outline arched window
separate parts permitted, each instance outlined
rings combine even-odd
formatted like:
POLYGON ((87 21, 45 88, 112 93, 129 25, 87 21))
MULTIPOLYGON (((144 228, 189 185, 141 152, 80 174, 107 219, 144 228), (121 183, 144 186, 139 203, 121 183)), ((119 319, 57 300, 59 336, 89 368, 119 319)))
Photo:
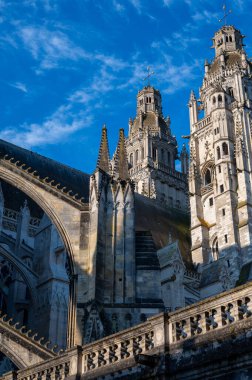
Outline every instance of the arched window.
POLYGON ((229 88, 228 91, 230 96, 233 97, 234 97, 234 93, 232 88, 229 88))
POLYGON ((216 100, 215 95, 212 100, 213 104, 217 103, 216 102, 216 100))
POLYGON ((149 103, 151 103, 151 97, 149 97, 149 103))
POLYGON ((219 257, 218 241, 217 237, 216 237, 213 242, 212 248, 212 252, 213 260, 217 260, 219 257))
POLYGON ((171 155, 169 151, 167 154, 167 161, 169 168, 171 165, 171 155))
POLYGON ((222 96, 220 95, 218 95, 218 102, 222 102, 222 96))
POLYGON ((226 36, 226 42, 228 42, 228 36, 226 36))
POLYGON ((153 147, 152 151, 152 155, 153 161, 156 161, 157 157, 157 149, 153 147))
POLYGON ((144 157, 144 147, 142 147, 141 152, 141 158, 143 161, 144 157))
POLYGON ((205 185, 207 185, 211 183, 212 182, 210 169, 207 169, 205 173, 205 185))
POLYGON ((217 159, 219 160, 221 157, 220 151, 220 147, 218 145, 217 150, 217 159))
POLYGON ((131 153, 130 156, 130 165, 133 166, 133 153, 131 153))
POLYGON ((229 36, 229 41, 232 42, 232 36, 229 36))
POLYGON ((135 162, 137 165, 139 158, 139 152, 140 151, 136 150, 135 155, 135 162))
POLYGON ((228 155, 228 147, 227 143, 224 142, 222 145, 222 149, 223 155, 228 155))
POLYGON ((173 199, 174 198, 170 197, 168 198, 169 204, 170 205, 168 206, 173 207, 173 199))
POLYGON ((146 97, 146 103, 148 103, 148 97, 146 97))

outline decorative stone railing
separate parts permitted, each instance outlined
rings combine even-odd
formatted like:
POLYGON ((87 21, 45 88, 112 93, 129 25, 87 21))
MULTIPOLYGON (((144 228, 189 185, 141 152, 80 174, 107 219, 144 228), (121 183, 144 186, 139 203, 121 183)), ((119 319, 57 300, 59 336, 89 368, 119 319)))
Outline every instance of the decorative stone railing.
POLYGON ((213 183, 211 183, 205 186, 201 187, 201 195, 203 195, 213 190, 213 183))
POLYGON ((67 378, 71 376, 75 376, 81 373, 82 351, 82 347, 76 347, 62 354, 56 358, 48 360, 42 362, 22 370, 17 371, 13 371, 3 376, 2 379, 8 380, 12 379, 19 380, 28 380, 32 379, 41 380, 59 380, 67 378))
POLYGON ((234 332, 236 336, 244 332, 245 324, 251 329, 252 323, 252 282, 239 287, 173 312, 160 314, 154 317, 149 318, 146 322, 82 347, 76 347, 43 362, 25 369, 5 374, 1 379, 8 380, 28 380, 32 379, 39 380, 52 380, 68 378, 77 378, 81 376, 86 379, 93 379, 111 373, 135 368, 139 362, 139 357, 151 365, 154 358, 157 363, 163 357, 167 351, 172 352, 182 350, 186 341, 190 341, 195 345, 207 344, 213 332, 218 332, 214 339, 220 338, 225 339, 233 336, 234 332))
MULTIPOLYGON (((194 305, 169 314, 169 345, 183 341, 187 339, 194 338, 199 335, 203 336, 208 333, 214 330, 220 330, 231 324, 235 324, 236 322, 252 317, 252 283, 247 287, 242 286, 240 291, 235 290, 223 293, 215 297, 212 297, 194 305)), ((205 341, 209 338, 205 335, 205 341)))
POLYGON ((195 129, 196 131, 199 130, 204 127, 208 126, 211 123, 212 119, 211 121, 211 116, 208 116, 202 119, 197 123, 195 125, 195 129))
POLYGON ((129 169, 130 176, 131 175, 133 175, 142 169, 143 165, 140 163, 141 164, 136 164, 133 168, 129 169))
MULTIPOLYGON (((3 227, 8 230, 16 232, 17 230, 18 221, 20 213, 20 212, 8 208, 4 208, 3 211, 3 227)), ((35 233, 40 223, 40 219, 38 218, 31 217, 29 221, 29 222, 28 230, 29 236, 34 236, 35 233)))
POLYGON ((201 274, 193 271, 187 270, 184 272, 184 276, 187 277, 195 279, 199 281, 201 278, 201 274))
POLYGON ((154 162, 153 164, 154 168, 159 169, 169 174, 178 179, 185 181, 187 181, 187 176, 183 173, 179 172, 168 166, 160 162, 154 162))

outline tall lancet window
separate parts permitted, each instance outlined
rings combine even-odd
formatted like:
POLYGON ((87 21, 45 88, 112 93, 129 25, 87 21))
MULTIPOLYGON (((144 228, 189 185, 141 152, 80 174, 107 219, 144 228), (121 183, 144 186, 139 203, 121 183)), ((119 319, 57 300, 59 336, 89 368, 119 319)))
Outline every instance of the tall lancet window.
POLYGON ((130 165, 133 166, 133 153, 131 153, 130 156, 130 165))
POLYGON ((205 175, 205 185, 207 185, 211 183, 212 182, 210 169, 207 169, 205 175))
POLYGON ((143 161, 144 157, 144 147, 142 147, 141 152, 141 158, 143 161))
POLYGON ((139 158, 139 152, 140 151, 136 150, 135 155, 135 162, 137 165, 139 158))
POLYGON ((156 161, 157 157, 157 149, 153 147, 152 151, 152 155, 153 161, 156 161))
POLYGON ((212 249, 212 256, 214 261, 217 260, 218 260, 219 256, 218 241, 217 237, 216 237, 213 242, 212 249))

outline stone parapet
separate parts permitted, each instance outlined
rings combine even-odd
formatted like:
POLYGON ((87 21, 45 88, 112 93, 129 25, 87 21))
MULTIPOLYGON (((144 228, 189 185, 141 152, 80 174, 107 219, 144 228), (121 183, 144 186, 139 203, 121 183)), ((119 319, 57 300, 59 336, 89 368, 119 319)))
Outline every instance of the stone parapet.
MULTIPOLYGON (((78 346, 63 353, 54 358, 22 370, 15 372, 8 373, 1 378, 5 380, 18 379, 23 380, 32 379, 40 379, 71 378, 80 376, 86 379, 94 379, 114 373, 120 378, 123 372, 130 370, 133 379, 140 367, 145 371, 153 371, 153 367, 156 367, 155 378, 161 378, 161 373, 166 373, 169 365, 172 370, 172 374, 176 374, 176 366, 179 366, 179 370, 185 371, 188 365, 187 356, 193 350, 195 364, 198 360, 202 360, 202 347, 206 350, 211 350, 214 342, 220 349, 219 359, 221 364, 227 353, 221 351, 222 346, 231 339, 234 345, 238 349, 240 337, 243 346, 249 348, 246 344, 246 339, 250 339, 247 333, 252 329, 252 282, 207 299, 195 304, 168 314, 164 313, 148 319, 146 322, 82 347, 78 346), (163 364, 168 351, 170 355, 167 363, 163 364)), ((180 378, 201 378, 194 375, 197 368, 187 377, 177 377, 180 378)), ((204 356, 204 360, 211 361, 211 356, 204 356)))

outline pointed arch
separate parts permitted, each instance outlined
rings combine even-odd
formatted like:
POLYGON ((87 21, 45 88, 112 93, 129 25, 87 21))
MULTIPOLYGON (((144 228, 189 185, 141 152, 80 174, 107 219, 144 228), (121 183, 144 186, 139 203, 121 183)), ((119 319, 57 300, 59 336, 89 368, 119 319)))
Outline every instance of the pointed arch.
POLYGON ((69 217, 71 215, 76 218, 75 222, 79 229, 80 227, 80 214, 79 210, 59 197, 41 187, 28 178, 17 171, 15 167, 13 169, 5 166, 2 164, 0 167, 0 180, 4 180, 11 185, 17 188, 30 197, 48 216, 56 227, 68 253, 69 257, 69 267, 72 279, 70 287, 70 293, 68 317, 68 347, 73 346, 75 342, 76 318, 76 285, 75 285, 77 270, 77 259, 79 252, 79 246, 76 245, 77 237, 79 240, 80 233, 77 228, 73 232, 73 223, 69 217))

